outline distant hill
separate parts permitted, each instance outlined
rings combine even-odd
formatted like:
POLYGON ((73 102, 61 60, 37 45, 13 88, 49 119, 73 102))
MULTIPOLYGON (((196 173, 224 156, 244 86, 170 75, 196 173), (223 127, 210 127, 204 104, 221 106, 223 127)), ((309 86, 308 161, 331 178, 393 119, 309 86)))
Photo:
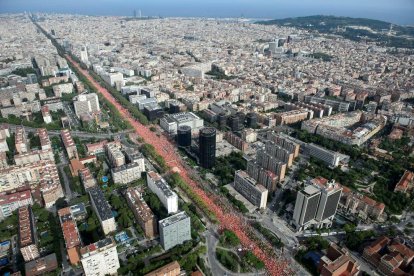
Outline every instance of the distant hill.
POLYGON ((402 26, 382 21, 362 18, 357 18, 330 16, 315 15, 317 16, 312 16, 291 18, 279 19, 255 22, 258 24, 271 25, 276 25, 294 27, 327 34, 335 34, 351 40, 358 41, 364 40, 376 42, 380 45, 384 46, 402 48, 414 48, 414 27, 410 26, 402 26))

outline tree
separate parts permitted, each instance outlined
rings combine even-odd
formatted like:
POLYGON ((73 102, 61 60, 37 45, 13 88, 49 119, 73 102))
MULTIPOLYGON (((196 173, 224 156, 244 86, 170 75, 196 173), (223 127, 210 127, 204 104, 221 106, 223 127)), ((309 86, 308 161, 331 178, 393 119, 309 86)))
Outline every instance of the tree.
POLYGON ((123 207, 123 203, 119 197, 115 195, 111 195, 110 202, 111 202, 111 206, 117 210, 121 209, 123 207))
POLYGON ((128 228, 128 227, 132 226, 132 222, 131 220, 126 212, 122 212, 119 217, 118 221, 121 225, 124 228, 128 228))
POLYGON ((345 224, 343 229, 346 233, 350 233, 355 231, 356 230, 356 226, 353 224, 348 223, 346 224, 345 224))
POLYGON ((240 244, 240 240, 239 239, 234 232, 231 231, 226 229, 226 231, 225 229, 220 237, 220 242, 224 245, 234 247, 240 244))

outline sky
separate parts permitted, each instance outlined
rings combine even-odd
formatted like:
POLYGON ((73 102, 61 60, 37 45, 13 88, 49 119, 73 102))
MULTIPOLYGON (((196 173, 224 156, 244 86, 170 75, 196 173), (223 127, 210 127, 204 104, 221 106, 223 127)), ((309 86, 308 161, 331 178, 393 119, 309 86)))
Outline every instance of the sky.
POLYGON ((236 17, 277 19, 289 17, 316 15, 330 15, 358 17, 383 20, 397 24, 414 25, 414 0, 148 0, 144 1, 140 0, 0 0, 0 13, 13 13, 26 11, 35 12, 43 12, 72 13, 94 15, 109 15, 132 16, 134 9, 141 12, 143 16, 155 16, 172 17, 176 16, 195 17, 236 17))

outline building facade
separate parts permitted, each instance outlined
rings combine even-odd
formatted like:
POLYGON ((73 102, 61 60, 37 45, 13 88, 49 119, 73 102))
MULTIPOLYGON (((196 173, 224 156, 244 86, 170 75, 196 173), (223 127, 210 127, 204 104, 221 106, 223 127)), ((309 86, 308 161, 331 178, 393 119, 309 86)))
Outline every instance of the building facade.
POLYGON ((75 158, 78 159, 78 154, 77 150, 76 145, 71 135, 69 130, 65 129, 64 129, 62 130, 61 131, 61 137, 65 148, 69 159, 75 158))
POLYGON ((188 240, 191 240, 191 229, 190 218, 185 212, 181 212, 159 221, 159 225, 160 241, 162 246, 165 250, 169 250, 175 246, 183 243, 188 240))
POLYGON ((239 170, 235 172, 234 183, 233 185, 236 191, 240 193, 244 197, 248 200, 254 205, 259 208, 262 209, 266 208, 268 194, 268 190, 263 186, 259 184, 244 171, 239 170))
POLYGON ((173 191, 171 189, 167 182, 157 173, 153 171, 147 172, 147 183, 150 190, 157 195, 161 202, 167 210, 169 214, 172 213, 176 213, 178 210, 178 198, 177 194, 173 191))
POLYGON ((298 192, 293 215, 293 223, 297 230, 303 230, 311 227, 315 227, 319 228, 324 227, 331 227, 333 218, 336 213, 342 191, 342 186, 341 186, 333 180, 329 181, 323 178, 318 177, 310 181, 305 188, 298 192))
POLYGON ((137 187, 131 187, 127 189, 126 194, 125 194, 128 205, 132 211, 136 220, 140 226, 143 230, 147 238, 152 239, 157 235, 157 222, 155 217, 151 210, 146 203, 142 197, 142 194, 137 187))
POLYGON ((130 183, 137 180, 141 178, 141 174, 145 169, 144 163, 144 159, 140 159, 143 161, 138 163, 136 162, 122 165, 122 166, 111 169, 111 173, 114 183, 119 184, 125 184, 130 183))
POLYGON ((112 237, 109 237, 92 244, 91 244, 80 249, 81 261, 85 276, 96 276, 117 275, 117 271, 120 266, 118 255, 115 242, 112 237))
POLYGON ((0 195, 0 221, 9 216, 12 215, 13 212, 21 207, 27 206, 29 205, 33 205, 33 201, 30 190, 25 190, 27 191, 18 192, 10 194, 8 194, 0 195))
POLYGON ((201 129, 199 135, 199 157, 200 165, 204 168, 211 168, 215 165, 216 151, 216 129, 212 128, 206 128, 208 127, 201 129))

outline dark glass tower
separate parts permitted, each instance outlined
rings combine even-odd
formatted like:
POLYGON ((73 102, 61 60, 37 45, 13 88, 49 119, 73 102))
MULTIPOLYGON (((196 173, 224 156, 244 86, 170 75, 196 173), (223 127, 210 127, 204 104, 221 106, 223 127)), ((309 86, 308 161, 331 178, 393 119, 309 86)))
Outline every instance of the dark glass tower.
POLYGON ((200 165, 204 168, 211 168, 215 165, 216 145, 216 128, 207 127, 202 129, 201 128, 199 135, 199 157, 200 165))
POLYGON ((247 127, 251 128, 255 128, 257 125, 257 114, 253 113, 255 112, 251 112, 246 115, 246 123, 247 127))
POLYGON ((181 125, 183 126, 179 126, 177 132, 177 140, 178 146, 183 147, 190 147, 191 145, 191 127, 187 125, 181 125))

